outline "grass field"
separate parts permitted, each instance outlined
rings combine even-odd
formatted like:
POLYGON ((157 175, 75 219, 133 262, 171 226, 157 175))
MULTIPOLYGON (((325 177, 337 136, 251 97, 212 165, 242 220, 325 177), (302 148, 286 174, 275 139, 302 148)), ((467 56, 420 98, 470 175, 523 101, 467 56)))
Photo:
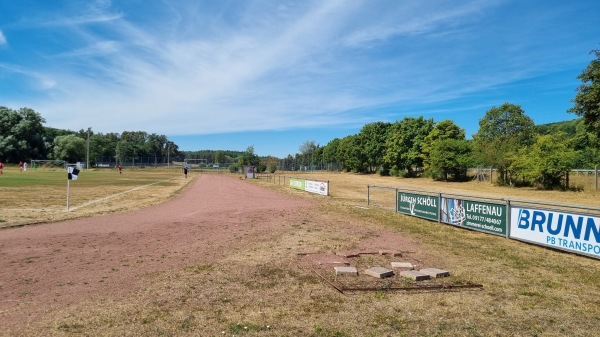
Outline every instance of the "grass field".
POLYGON ((171 197, 188 182, 178 169, 166 170, 124 170, 122 176, 114 169, 81 170, 77 180, 70 181, 69 211, 67 211, 67 173, 63 170, 29 170, 25 172, 19 172, 18 168, 14 167, 4 170, 4 174, 0 176, 0 192, 2 196, 2 202, 0 206, 0 228, 81 217, 120 211, 148 206, 165 200, 171 197))
MULTIPOLYGON (((486 234, 464 230, 375 208, 365 209, 367 185, 389 186, 495 197, 577 204, 600 207, 599 195, 589 189, 582 192, 545 191, 499 187, 486 183, 442 183, 424 179, 402 179, 369 175, 318 173, 302 174, 292 173, 293 176, 330 181, 330 197, 311 195, 277 184, 280 179, 258 179, 250 182, 282 193, 319 201, 318 214, 273 236, 272 240, 254 243, 216 263, 191 265, 183 269, 149 275, 142 291, 127 301, 111 300, 89 304, 83 302, 69 309, 53 313, 40 325, 47 328, 45 335, 69 335, 238 336, 587 336, 595 335, 600 327, 600 261, 486 234), (470 291, 415 293, 395 292, 365 292, 347 295, 340 294, 317 278, 298 269, 294 253, 307 250, 322 251, 351 248, 352 235, 339 230, 344 222, 358 224, 367 230, 385 230, 400 234, 421 244, 429 257, 460 279, 484 285, 483 291, 470 291)), ((85 206, 66 213, 66 173, 6 171, 0 183, 3 199, 0 211, 0 226, 31 223, 123 211, 160 202, 172 197, 188 183, 178 171, 126 171, 120 177, 116 171, 82 171, 79 180, 71 183, 73 207, 85 206)), ((32 326, 32 333, 44 334, 32 326)))

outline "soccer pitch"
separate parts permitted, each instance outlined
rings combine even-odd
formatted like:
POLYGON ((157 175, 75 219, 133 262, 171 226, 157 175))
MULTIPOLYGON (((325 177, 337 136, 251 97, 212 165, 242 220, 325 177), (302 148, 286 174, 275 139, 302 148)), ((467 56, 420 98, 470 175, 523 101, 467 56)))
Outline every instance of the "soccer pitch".
POLYGON ((183 178, 181 171, 177 169, 124 169, 122 174, 113 169, 101 169, 81 170, 77 180, 68 181, 66 170, 61 169, 45 170, 29 170, 21 173, 18 168, 4 169, 4 174, 0 176, 0 190, 2 201, 0 205, 0 227, 8 227, 42 222, 62 220, 66 219, 125 210, 132 208, 154 204, 167 199, 191 180, 183 178), (67 190, 69 194, 69 211, 67 211, 67 190))

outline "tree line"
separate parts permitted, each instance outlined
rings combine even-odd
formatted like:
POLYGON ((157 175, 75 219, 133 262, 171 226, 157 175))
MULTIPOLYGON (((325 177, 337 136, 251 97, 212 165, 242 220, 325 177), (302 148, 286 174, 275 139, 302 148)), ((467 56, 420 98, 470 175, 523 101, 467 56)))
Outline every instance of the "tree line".
POLYGON ((492 107, 479 122, 479 129, 472 140, 466 140, 465 131, 450 120, 435 123, 432 119, 407 117, 394 123, 378 122, 367 124, 357 134, 334 139, 322 147, 312 141, 305 142, 294 159, 290 154, 285 160, 311 167, 318 163, 339 163, 339 170, 409 177, 426 176, 443 180, 466 180, 468 168, 483 166, 497 169, 499 184, 518 184, 539 186, 545 188, 559 187, 572 169, 593 167, 599 162, 600 134, 600 50, 594 50, 590 53, 596 57, 578 77, 582 82, 573 101, 574 107, 567 111, 582 116, 574 121, 537 126, 518 104, 505 103, 498 107, 492 107))
POLYGON ((96 133, 90 128, 86 130, 73 131, 48 127, 44 126, 45 120, 40 114, 29 108, 23 108, 16 110, 5 107, 0 107, 0 161, 16 163, 21 161, 40 160, 63 160, 71 163, 78 162, 86 162, 89 155, 90 166, 96 165, 96 158, 109 158, 117 162, 122 162, 128 158, 154 158, 155 163, 170 155, 173 159, 182 155, 177 145, 164 135, 152 134, 142 131, 125 131, 121 133, 96 133))

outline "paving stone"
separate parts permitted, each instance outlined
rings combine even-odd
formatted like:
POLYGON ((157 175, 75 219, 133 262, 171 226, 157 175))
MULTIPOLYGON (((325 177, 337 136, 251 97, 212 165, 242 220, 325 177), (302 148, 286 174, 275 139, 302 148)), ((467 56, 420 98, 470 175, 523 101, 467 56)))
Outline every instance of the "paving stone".
POLYGON ((355 267, 341 266, 335 266, 334 269, 336 273, 336 276, 357 276, 358 274, 358 272, 356 268, 355 267))
POLYGON ((368 269, 367 269, 363 272, 367 275, 377 278, 384 278, 389 277, 394 275, 394 271, 383 267, 373 267, 368 269))
POLYGON ((447 271, 435 268, 424 268, 426 269, 421 269, 420 272, 428 275, 433 278, 438 278, 451 276, 449 275, 451 274, 447 271))
POLYGON ((426 280, 430 279, 430 276, 421 272, 413 270, 409 270, 407 271, 402 271, 398 274, 401 276, 412 279, 418 281, 426 280))
POLYGON ((415 266, 408 262, 391 262, 391 267, 396 269, 409 270, 413 270, 415 266))

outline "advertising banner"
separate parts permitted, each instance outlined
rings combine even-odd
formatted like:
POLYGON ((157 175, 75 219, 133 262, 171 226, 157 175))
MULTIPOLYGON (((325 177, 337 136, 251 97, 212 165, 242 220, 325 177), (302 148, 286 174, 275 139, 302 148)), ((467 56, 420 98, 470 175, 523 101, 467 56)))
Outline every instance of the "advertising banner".
POLYGON ((572 252, 579 254, 589 255, 596 258, 600 258, 600 218, 596 216, 587 215, 558 211, 529 208, 511 207, 511 214, 510 238, 518 239, 572 252))
POLYGON ((323 195, 327 196, 328 194, 328 182, 305 180, 305 191, 309 192, 323 195))
POLYGON ((289 178, 289 184, 290 188, 293 188, 301 190, 305 190, 305 180, 303 179, 293 178, 289 178))
POLYGON ((398 200, 397 211, 405 214, 424 218, 436 221, 438 220, 439 208, 438 202, 440 197, 436 196, 424 195, 408 193, 399 191, 398 194, 398 200))
POLYGON ((441 222, 453 225, 460 226, 475 230, 498 235, 506 236, 507 231, 506 214, 506 205, 451 198, 442 197, 441 200, 441 222))

